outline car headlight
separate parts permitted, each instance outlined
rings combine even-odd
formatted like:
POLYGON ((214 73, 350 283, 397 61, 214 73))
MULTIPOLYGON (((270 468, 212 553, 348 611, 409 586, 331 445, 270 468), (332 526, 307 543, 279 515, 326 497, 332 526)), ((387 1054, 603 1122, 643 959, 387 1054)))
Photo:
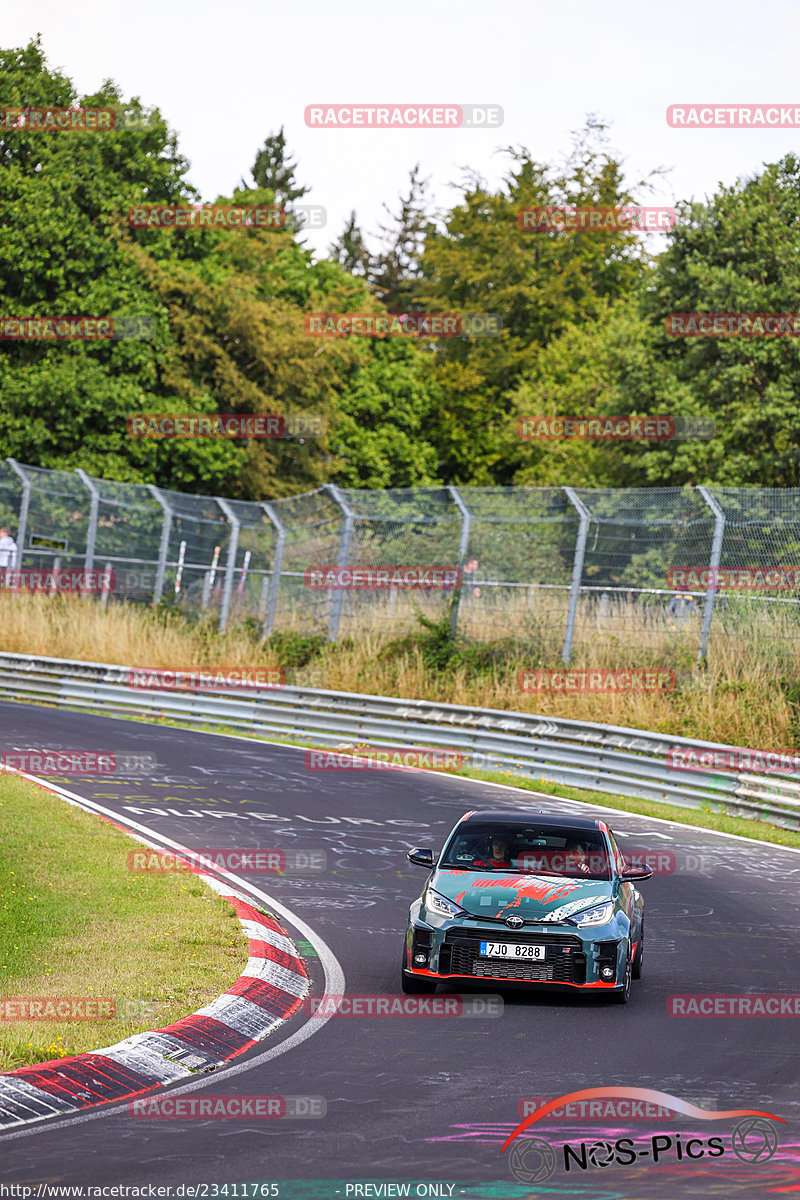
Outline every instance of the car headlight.
POLYGON ((425 907, 430 911, 445 917, 454 917, 465 915, 465 911, 457 905, 430 887, 426 890, 425 897, 425 907))
POLYGON ((594 926, 605 924, 611 920, 614 910, 614 906, 613 902, 606 902, 575 914, 571 918, 572 922, 580 927, 594 926))

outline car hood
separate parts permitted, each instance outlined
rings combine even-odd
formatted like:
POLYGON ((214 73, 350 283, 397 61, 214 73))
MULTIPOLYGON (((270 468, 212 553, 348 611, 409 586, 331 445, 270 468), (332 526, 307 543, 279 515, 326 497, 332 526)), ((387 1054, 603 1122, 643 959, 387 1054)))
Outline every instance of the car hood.
POLYGON ((540 875, 498 871, 485 872, 443 869, 434 872, 430 882, 432 888, 477 918, 505 917, 515 914, 527 920, 559 921, 612 897, 612 883, 600 880, 580 880, 540 875))

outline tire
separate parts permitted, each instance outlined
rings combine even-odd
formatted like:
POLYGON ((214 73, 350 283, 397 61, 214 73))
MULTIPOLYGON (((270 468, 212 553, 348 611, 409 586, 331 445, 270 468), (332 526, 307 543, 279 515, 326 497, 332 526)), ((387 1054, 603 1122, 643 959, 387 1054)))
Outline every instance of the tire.
POLYGON ((642 970, 644 946, 644 922, 642 919, 642 924, 640 930, 640 935, 636 951, 632 965, 632 978, 637 980, 641 978, 642 974, 642 970))
POLYGON ((409 975, 406 974, 404 965, 401 971, 401 987, 403 994, 429 994, 436 991, 437 981, 424 977, 409 975))
POLYGON ((631 997, 632 963, 629 953, 626 962, 624 976, 624 981, 622 986, 613 990, 611 994, 615 1003, 620 1004, 625 1004, 629 1003, 631 997))

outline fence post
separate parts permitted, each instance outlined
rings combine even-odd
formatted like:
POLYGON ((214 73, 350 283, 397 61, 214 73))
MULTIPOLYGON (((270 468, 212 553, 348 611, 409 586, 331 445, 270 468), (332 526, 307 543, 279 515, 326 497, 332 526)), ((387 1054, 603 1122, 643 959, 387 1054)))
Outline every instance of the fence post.
POLYGON ((173 511, 167 500, 155 485, 149 484, 148 489, 163 510, 163 517, 160 541, 158 562, 152 602, 153 606, 157 605, 161 600, 163 593, 166 566, 173 511))
MULTIPOLYGON (((328 484, 323 487, 331 496, 340 509, 343 515, 343 522, 337 559, 337 569, 348 565, 354 521, 354 512, 342 495, 338 487, 332 484, 328 484)), ((333 593, 327 640, 331 642, 336 641, 338 637, 343 601, 343 593, 341 588, 337 588, 333 593)))
POLYGON ((271 571, 264 571, 258 605, 258 616, 260 620, 264 620, 267 610, 268 593, 271 581, 271 571))
MULTIPOLYGON (((459 542, 457 567, 461 571, 466 558, 471 528, 472 514, 456 487, 450 484, 448 490, 462 517, 461 532, 459 542)), ((463 583, 463 575, 456 588, 451 607, 451 633, 456 636, 458 622, 458 615, 463 583)))
POLYGON ((30 480, 22 467, 12 458, 7 458, 7 462, 22 481, 23 493, 20 509, 16 541, 18 547, 15 565, 16 569, 21 569, 29 509, 31 486, 30 480))
POLYGON ((230 523, 231 527, 229 546, 220 608, 219 633, 223 633, 226 627, 229 613, 240 527, 240 522, 233 511, 228 501, 220 498, 214 498, 230 523))
MULTIPOLYGON (((109 599, 110 589, 106 587, 102 588, 101 602, 100 600, 101 606, 104 610, 107 609, 109 599)), ((113 569, 112 563, 107 561, 104 568, 104 575, 109 576, 113 569)))
POLYGON ((725 514, 707 487, 701 486, 698 489, 703 499, 714 514, 715 521, 709 567, 709 577, 706 594, 698 657, 698 664, 702 664, 706 656, 716 597, 717 571, 720 563, 725 524, 725 514))
POLYGON ((273 627, 282 568, 282 564, 286 535, 286 528, 272 506, 266 502, 261 502, 261 506, 269 518, 277 533, 277 540, 274 553, 269 584, 269 595, 263 629, 262 639, 266 639, 271 634, 273 627))
POLYGON ((94 483, 82 468, 77 468, 76 472, 90 495, 90 510, 85 553, 85 571, 89 573, 93 568, 97 527, 99 500, 99 493, 94 483))
POLYGON ((565 665, 570 663, 576 613, 583 570, 586 543, 591 516, 589 511, 572 488, 565 486, 564 490, 570 502, 579 515, 580 521, 576 542, 566 624, 562 653, 562 658, 565 665))

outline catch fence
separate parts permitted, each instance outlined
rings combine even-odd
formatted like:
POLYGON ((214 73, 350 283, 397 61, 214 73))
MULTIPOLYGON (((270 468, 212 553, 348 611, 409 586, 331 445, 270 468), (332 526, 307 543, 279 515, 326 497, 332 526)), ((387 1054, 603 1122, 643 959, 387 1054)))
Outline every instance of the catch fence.
MULTIPOLYGON (((625 662, 654 662, 667 646, 672 657, 706 657, 710 637, 763 635, 776 643, 796 642, 800 628, 800 546, 800 490, 708 487, 617 489, 494 487, 441 487, 376 490, 324 486, 312 492, 265 502, 228 500, 26 465, 10 459, 0 464, 0 519, 18 545, 14 570, 50 572, 53 590, 64 567, 113 572, 113 585, 101 593, 100 603, 139 602, 216 613, 220 628, 249 618, 267 637, 274 629, 324 633, 332 641, 370 629, 395 638, 419 626, 418 618, 449 619, 453 628, 478 641, 517 637, 539 661, 588 662, 611 652, 625 662), (403 573, 403 587, 385 584, 395 567, 403 573)), ((6 589, 21 585, 0 571, 6 589)))

